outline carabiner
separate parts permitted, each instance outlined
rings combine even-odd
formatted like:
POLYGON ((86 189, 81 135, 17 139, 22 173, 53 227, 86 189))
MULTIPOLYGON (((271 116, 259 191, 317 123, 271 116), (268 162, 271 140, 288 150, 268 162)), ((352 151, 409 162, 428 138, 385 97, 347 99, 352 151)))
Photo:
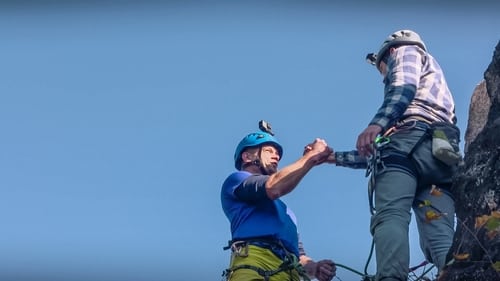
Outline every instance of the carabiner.
POLYGON ((376 137, 374 142, 376 146, 376 147, 380 147, 389 143, 390 142, 390 138, 386 136, 380 136, 380 135, 376 137))

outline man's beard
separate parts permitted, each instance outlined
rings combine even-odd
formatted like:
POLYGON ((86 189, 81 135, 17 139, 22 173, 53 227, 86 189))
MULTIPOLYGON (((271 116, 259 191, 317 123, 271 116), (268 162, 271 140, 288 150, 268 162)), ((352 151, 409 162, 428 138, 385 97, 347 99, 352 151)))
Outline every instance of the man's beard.
POLYGON ((277 170, 278 170, 276 166, 272 165, 267 165, 266 167, 262 167, 262 168, 265 172, 267 175, 271 175, 277 172, 277 170))

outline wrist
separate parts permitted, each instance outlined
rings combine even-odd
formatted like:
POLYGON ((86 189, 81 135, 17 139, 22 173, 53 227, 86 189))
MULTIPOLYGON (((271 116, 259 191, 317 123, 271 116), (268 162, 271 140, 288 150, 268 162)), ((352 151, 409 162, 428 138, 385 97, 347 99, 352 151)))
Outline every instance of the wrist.
POLYGON ((316 278, 317 273, 318 269, 317 263, 311 260, 304 264, 303 266, 306 272, 307 276, 308 276, 311 278, 316 278))

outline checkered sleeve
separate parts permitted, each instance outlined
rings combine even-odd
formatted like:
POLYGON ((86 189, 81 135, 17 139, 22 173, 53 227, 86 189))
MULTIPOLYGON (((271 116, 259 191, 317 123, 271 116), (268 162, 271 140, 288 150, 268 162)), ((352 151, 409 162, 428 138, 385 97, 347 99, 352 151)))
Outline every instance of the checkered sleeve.
POLYGON ((371 121, 369 125, 379 125, 384 131, 400 119, 414 98, 417 91, 422 63, 422 59, 421 54, 416 47, 409 48, 407 47, 401 47, 396 49, 395 53, 390 56, 387 65, 387 74, 384 79, 385 88, 384 89, 384 99, 383 103, 371 121))
POLYGON ((367 158, 365 157, 360 156, 356 150, 351 151, 335 152, 335 155, 336 165, 350 168, 355 169, 366 169, 367 167, 367 158))

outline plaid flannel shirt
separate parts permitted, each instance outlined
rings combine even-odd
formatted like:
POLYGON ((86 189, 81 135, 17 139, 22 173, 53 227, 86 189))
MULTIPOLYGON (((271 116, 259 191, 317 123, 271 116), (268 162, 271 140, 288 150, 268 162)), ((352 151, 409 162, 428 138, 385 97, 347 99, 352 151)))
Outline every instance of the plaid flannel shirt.
MULTIPOLYGON (((431 123, 438 121, 456 124, 455 106, 454 101, 445 79, 442 69, 432 56, 416 45, 407 45, 396 48, 394 53, 389 56, 387 63, 387 74, 384 78, 384 102, 369 124, 379 125, 385 131, 397 122, 414 117, 426 120, 431 123)), ((335 152, 336 165, 357 169, 367 168, 367 158, 359 156, 357 150, 351 151, 335 152)))
POLYGON ((448 122, 452 124, 456 124, 455 106, 453 98, 449 89, 442 70, 437 61, 428 53, 416 45, 406 45, 395 48, 395 52, 389 55, 387 63, 387 73, 383 81, 385 85, 384 92, 384 99, 383 103, 371 121, 369 125, 375 124, 381 126, 384 131, 397 122, 415 116, 422 118, 431 122, 437 121, 448 122))

